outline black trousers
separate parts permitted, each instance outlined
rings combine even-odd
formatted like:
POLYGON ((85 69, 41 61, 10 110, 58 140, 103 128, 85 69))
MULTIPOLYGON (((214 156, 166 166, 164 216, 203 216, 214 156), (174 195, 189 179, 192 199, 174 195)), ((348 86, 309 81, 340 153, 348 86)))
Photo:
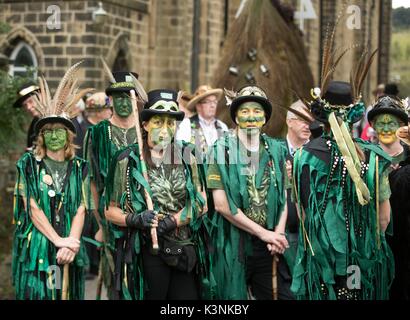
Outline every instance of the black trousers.
MULTIPOLYGON (((251 289, 252 293, 257 300, 272 300, 273 298, 272 280, 273 264, 273 257, 269 255, 264 256, 252 256, 247 258, 247 268, 246 272, 247 282, 251 289)), ((277 276, 278 298, 280 300, 296 300, 290 289, 292 278, 290 275, 288 266, 284 258, 280 254, 277 266, 277 276)))
POLYGON ((195 274, 192 272, 189 273, 180 271, 165 264, 159 255, 152 255, 147 247, 144 247, 142 252, 143 256, 144 274, 144 279, 147 285, 146 300, 198 300, 199 296, 197 283, 195 274))

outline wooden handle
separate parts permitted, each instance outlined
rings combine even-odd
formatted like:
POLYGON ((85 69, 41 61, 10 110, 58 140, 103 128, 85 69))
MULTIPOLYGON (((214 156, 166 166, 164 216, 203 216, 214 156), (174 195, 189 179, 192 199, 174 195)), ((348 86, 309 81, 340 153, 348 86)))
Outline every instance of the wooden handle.
POLYGON ((98 275, 98 278, 96 292, 96 300, 101 300, 101 296, 103 280, 102 260, 102 258, 101 257, 100 259, 98 275))
MULTIPOLYGON (((132 105, 133 107, 133 111, 135 119, 135 124, 137 137, 137 141, 139 148, 140 160, 143 164, 142 166, 143 168, 142 173, 144 178, 148 183, 148 176, 143 155, 143 144, 139 118, 137 103, 135 91, 131 90, 130 92, 132 105)), ((157 253, 159 248, 156 228, 152 226, 151 231, 151 236, 153 247, 154 253, 157 253)), ((149 193, 145 190, 144 194, 146 201, 148 210, 153 210, 153 203, 149 193)))
POLYGON ((277 278, 277 259, 276 255, 273 256, 272 269, 272 286, 273 296, 273 300, 277 300, 278 298, 277 278))
POLYGON ((68 294, 69 275, 69 264, 65 264, 64 266, 63 273, 62 293, 62 300, 67 300, 68 294))

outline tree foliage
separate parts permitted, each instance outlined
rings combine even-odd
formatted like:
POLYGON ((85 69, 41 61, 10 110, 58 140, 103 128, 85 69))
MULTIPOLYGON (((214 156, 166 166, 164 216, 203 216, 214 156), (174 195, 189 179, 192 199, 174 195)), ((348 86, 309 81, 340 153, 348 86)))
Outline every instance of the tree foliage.
POLYGON ((393 27, 396 29, 410 29, 410 8, 408 8, 401 7, 393 10, 393 27))
POLYGON ((0 70, 0 153, 2 154, 5 152, 13 150, 24 149, 26 141, 25 142, 27 131, 27 126, 30 120, 26 113, 20 109, 13 108, 13 104, 16 100, 18 98, 17 93, 18 88, 29 79, 18 77, 10 77, 7 72, 0 70))

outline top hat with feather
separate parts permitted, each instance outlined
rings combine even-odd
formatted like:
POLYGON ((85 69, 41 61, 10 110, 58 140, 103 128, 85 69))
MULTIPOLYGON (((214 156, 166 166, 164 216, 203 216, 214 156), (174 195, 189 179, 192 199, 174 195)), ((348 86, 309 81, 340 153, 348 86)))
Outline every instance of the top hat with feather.
POLYGON ((81 63, 80 61, 68 69, 58 86, 52 98, 47 82, 43 77, 39 77, 39 85, 40 91, 33 96, 35 103, 35 107, 40 115, 40 119, 36 122, 35 129, 36 134, 38 134, 43 126, 50 123, 61 123, 74 133, 76 132, 75 127, 71 120, 73 118, 80 112, 76 106, 77 102, 85 95, 94 90, 90 88, 79 90, 77 83, 77 72, 81 63))

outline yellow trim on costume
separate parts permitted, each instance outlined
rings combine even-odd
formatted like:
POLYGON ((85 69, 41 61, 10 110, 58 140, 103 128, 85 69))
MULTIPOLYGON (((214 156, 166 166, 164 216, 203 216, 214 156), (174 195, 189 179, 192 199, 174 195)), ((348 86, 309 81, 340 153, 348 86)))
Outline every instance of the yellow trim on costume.
POLYGON ((208 178, 208 180, 212 180, 221 181, 221 177, 218 175, 212 174, 214 175, 209 175, 208 178))
POLYGON ((376 177, 375 178, 376 182, 376 240, 378 248, 379 250, 381 246, 380 241, 380 230, 379 211, 380 211, 379 206, 379 156, 376 155, 376 177))
POLYGON ((332 112, 329 117, 329 121, 333 135, 344 159, 346 167, 350 176, 354 183, 356 188, 356 192, 358 199, 359 203, 363 206, 368 204, 370 200, 370 193, 368 188, 361 177, 357 167, 360 163, 356 150, 353 153, 354 146, 353 141, 346 128, 340 128, 346 125, 344 123, 340 126, 334 112, 332 112))

